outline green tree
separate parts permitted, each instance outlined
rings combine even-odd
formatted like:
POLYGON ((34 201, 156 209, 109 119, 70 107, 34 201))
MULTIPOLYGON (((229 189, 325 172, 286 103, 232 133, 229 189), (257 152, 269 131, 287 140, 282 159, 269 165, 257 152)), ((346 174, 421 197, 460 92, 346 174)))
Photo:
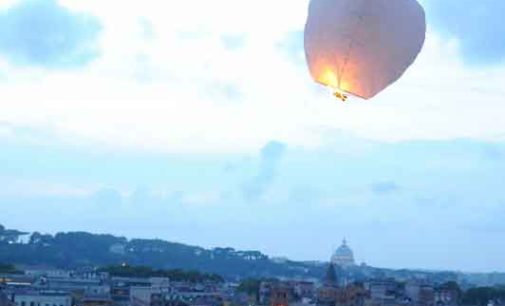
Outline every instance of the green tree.
POLYGON ((22 274, 22 271, 19 271, 14 265, 10 264, 1 264, 0 262, 0 274, 22 274))
POLYGON ((242 292, 254 297, 256 302, 259 302, 259 294, 261 282, 261 280, 259 279, 248 278, 240 282, 239 287, 236 289, 240 292, 242 292))
POLYGON ((338 285, 337 273, 335 269, 335 265, 332 263, 330 263, 326 272, 324 279, 325 284, 328 285, 332 286, 334 285, 338 285))
POLYGON ((54 239, 52 235, 48 234, 42 234, 38 232, 34 232, 30 237, 29 242, 29 244, 43 246, 47 246, 51 245, 54 241, 54 239))
POLYGON ((491 300, 498 299, 505 299, 505 288, 501 287, 478 287, 476 288, 472 288, 468 290, 463 294, 462 303, 465 305, 471 305, 486 306, 491 300))
POLYGON ((101 269, 98 271, 107 272, 113 276, 130 277, 139 277, 143 278, 152 277, 166 277, 174 281, 184 281, 193 283, 212 282, 223 282, 224 280, 221 276, 211 273, 204 273, 197 271, 187 271, 179 269, 167 270, 155 269, 145 266, 137 266, 121 265, 119 266, 109 266, 101 269))
POLYGON ((15 230, 6 229, 3 225, 0 225, 0 243, 9 244, 11 244, 18 243, 21 236, 27 235, 28 233, 15 230))

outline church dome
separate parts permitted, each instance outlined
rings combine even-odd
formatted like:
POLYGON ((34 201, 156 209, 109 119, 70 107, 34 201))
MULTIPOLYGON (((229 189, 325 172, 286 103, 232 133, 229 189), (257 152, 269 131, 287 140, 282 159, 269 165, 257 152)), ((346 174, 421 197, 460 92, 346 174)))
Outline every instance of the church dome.
POLYGON ((342 245, 336 249, 331 259, 332 263, 337 265, 347 267, 345 266, 350 266, 355 265, 354 256, 353 252, 349 247, 347 244, 346 240, 344 238, 342 245))

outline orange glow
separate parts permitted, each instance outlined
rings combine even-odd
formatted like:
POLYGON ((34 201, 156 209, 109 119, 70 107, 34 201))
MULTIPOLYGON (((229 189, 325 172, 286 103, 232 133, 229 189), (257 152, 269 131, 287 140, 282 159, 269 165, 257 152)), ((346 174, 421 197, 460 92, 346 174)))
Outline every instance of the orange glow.
POLYGON ((351 87, 349 83, 343 80, 341 80, 339 88, 343 91, 348 92, 352 91, 351 90, 351 87))
POLYGON ((345 80, 339 80, 337 74, 334 73, 331 69, 327 68, 320 74, 320 76, 318 79, 319 82, 331 88, 332 90, 340 92, 351 92, 352 87, 350 83, 345 80))
POLYGON ((330 69, 325 69, 324 71, 318 79, 319 82, 326 85, 331 87, 335 89, 339 89, 339 84, 337 75, 330 69))

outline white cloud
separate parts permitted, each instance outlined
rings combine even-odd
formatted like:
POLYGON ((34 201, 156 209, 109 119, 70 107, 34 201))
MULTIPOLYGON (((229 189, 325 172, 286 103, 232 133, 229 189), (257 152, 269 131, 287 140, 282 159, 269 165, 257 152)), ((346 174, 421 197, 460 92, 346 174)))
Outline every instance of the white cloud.
POLYGON ((32 198, 37 197, 49 197, 53 196, 58 197, 81 197, 88 196, 93 190, 82 186, 70 186, 69 184, 49 182, 45 182, 38 180, 14 179, 11 177, 0 177, 0 184, 2 187, 0 190, 0 197, 6 198, 11 197, 17 197, 19 198, 28 197, 32 198))
POLYGON ((7 9, 11 7, 20 1, 18 0, 4 0, 0 1, 0 9, 7 9))
POLYGON ((488 139, 500 139, 505 131, 505 123, 499 116, 504 112, 502 82, 505 77, 505 67, 478 70, 464 66, 460 59, 457 41, 443 41, 431 30, 425 48, 419 59, 401 80, 372 101, 353 100, 348 104, 338 103, 323 89, 313 83, 303 65, 296 66, 277 46, 286 33, 302 29, 308 1, 234 1, 230 0, 206 1, 124 1, 119 8, 116 2, 60 0, 72 9, 90 12, 101 18, 104 28, 101 40, 102 57, 84 70, 60 72, 14 68, 4 61, 0 68, 9 78, 0 84, 2 107, 0 120, 17 125, 54 130, 71 140, 82 139, 106 146, 173 152, 211 153, 216 152, 249 152, 257 149, 271 139, 277 139, 293 146, 313 147, 325 144, 328 138, 327 131, 338 130, 371 140, 388 141, 423 139, 447 139, 465 137, 488 139), (243 48, 228 50, 221 40, 224 34, 239 34, 245 37, 243 48), (145 19, 152 25, 153 37, 145 40, 145 19), (228 96, 223 88, 237 88, 237 95, 228 96))

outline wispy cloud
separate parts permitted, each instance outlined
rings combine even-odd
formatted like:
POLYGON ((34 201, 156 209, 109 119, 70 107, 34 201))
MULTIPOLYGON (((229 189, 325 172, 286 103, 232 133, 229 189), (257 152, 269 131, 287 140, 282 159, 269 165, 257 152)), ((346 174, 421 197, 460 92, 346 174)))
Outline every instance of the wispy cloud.
POLYGON ((241 48, 245 47, 246 42, 247 40, 247 36, 243 34, 226 34, 221 36, 221 38, 222 42, 227 49, 232 50, 237 50, 241 48))
POLYGON ((260 154, 260 160, 257 175, 253 177, 250 181, 246 182, 243 188, 243 193, 245 198, 251 201, 254 201, 260 198, 276 176, 279 165, 286 151, 286 145, 276 141, 272 141, 263 147, 260 154))
POLYGON ((379 182, 372 184, 371 189, 375 194, 380 195, 387 195, 395 192, 400 190, 401 188, 393 181, 382 181, 384 182, 379 182))
MULTIPOLYGON (((441 267, 440 260, 450 259, 445 267, 483 269, 499 265, 499 261, 477 260, 487 258, 485 253, 470 247, 472 243, 483 241, 473 229, 495 229, 484 238, 488 244, 502 240, 500 217, 505 196, 502 184, 505 171, 504 159, 489 158, 485 153, 489 146, 501 150, 504 144, 464 140, 454 141, 419 141, 396 143, 377 143, 373 146, 354 146, 354 150, 341 150, 340 146, 363 142, 346 136, 344 141, 335 140, 334 147, 308 150, 273 141, 263 146, 256 156, 246 159, 243 154, 195 155, 98 150, 94 147, 79 148, 53 139, 51 145, 16 144, 11 141, 0 143, 0 204, 4 224, 28 230, 80 230, 105 231, 128 236, 159 237, 203 245, 226 245, 264 250, 270 254, 281 254, 300 259, 327 259, 331 246, 347 235, 358 249, 357 254, 372 264, 391 266, 441 267), (380 252, 393 238, 395 250, 403 245, 409 245, 408 252, 393 256, 380 252), (448 236, 455 243, 445 255, 425 250, 446 242, 448 236), (223 166, 231 163, 236 165, 232 171, 223 171, 223 166), (58 211, 58 222, 47 222, 55 218, 54 211, 58 211), (300 250, 301 243, 314 246, 300 250), (462 252, 470 255, 464 257, 456 256, 462 252), (289 237, 298 237, 295 244, 289 237), (275 233, 267 238, 264 233, 275 233), (422 230, 425 236, 417 237, 422 230)), ((485 249, 498 255, 503 249, 485 249)))

